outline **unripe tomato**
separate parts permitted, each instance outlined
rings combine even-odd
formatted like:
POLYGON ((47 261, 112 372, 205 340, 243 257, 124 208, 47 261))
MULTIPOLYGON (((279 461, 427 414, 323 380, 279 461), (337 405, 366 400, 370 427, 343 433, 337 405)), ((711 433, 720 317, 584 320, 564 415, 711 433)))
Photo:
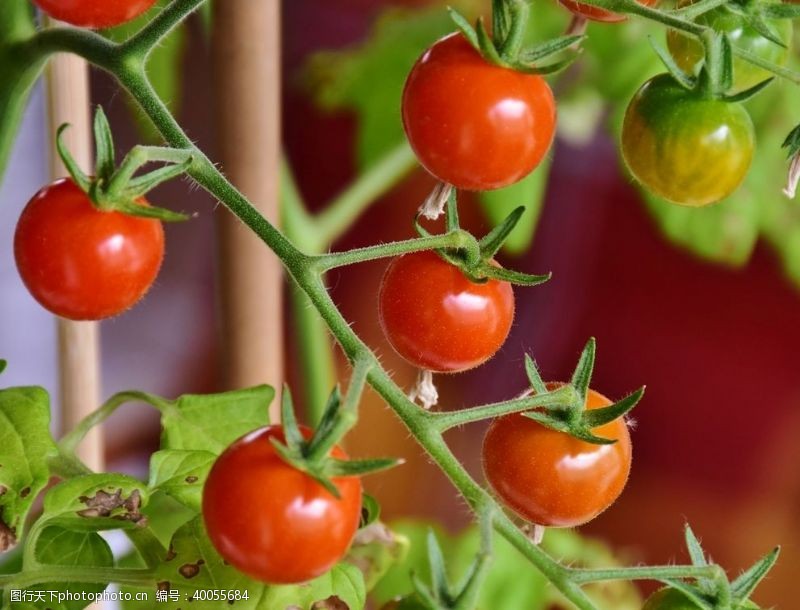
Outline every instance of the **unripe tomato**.
MULTIPOLYGON (((767 24, 787 47, 782 47, 764 37, 756 30, 745 22, 743 17, 732 12, 723 7, 719 7, 701 15, 696 20, 699 24, 713 28, 715 31, 727 34, 733 45, 748 51, 761 59, 780 65, 785 65, 789 57, 793 30, 791 20, 767 20, 767 24)), ((667 37, 668 48, 679 67, 691 75, 698 72, 705 55, 702 44, 694 37, 675 30, 668 30, 667 37)), ((736 93, 750 88, 775 75, 770 72, 734 55, 733 64, 734 83, 731 92, 736 93)), ((691 3, 683 1, 679 6, 685 6, 691 3)))
POLYGON ((549 149, 554 136, 556 113, 554 98, 549 86, 540 76, 527 74, 488 63, 461 34, 453 34, 435 43, 416 63, 406 81, 402 104, 403 123, 410 144, 422 165, 439 180, 467 190, 491 190, 509 185, 523 178, 537 166, 549 149))
POLYGON ((513 289, 509 283, 497 280, 475 283, 468 279, 460 269, 443 260, 435 252, 427 251, 398 257, 390 263, 383 277, 379 295, 380 321, 387 339, 400 355, 419 368, 445 373, 459 372, 478 366, 493 356, 504 343, 513 321, 514 307, 513 289))
MULTIPOLYGON (((598 445, 579 440, 567 434, 547 428, 521 414, 513 414, 496 419, 491 423, 484 440, 482 454, 484 472, 489 483, 502 502, 529 522, 548 527, 574 527, 588 522, 610 506, 620 495, 627 481, 631 464, 631 438, 626 424, 622 418, 594 429, 594 435, 618 441, 610 445, 598 445)), ((611 401, 591 389, 587 395, 586 409, 595 409, 610 405, 611 401)), ((550 383, 547 388, 554 389, 561 385, 550 383)))
POLYGON ((635 95, 627 109, 623 124, 621 146, 623 158, 635 178, 649 191, 674 203, 691 206, 703 206, 723 199, 735 191, 743 181, 751 163, 755 141, 754 127, 748 113, 741 104, 705 98, 680 86, 671 76, 664 74, 655 77, 644 84, 635 95))
MULTIPOLYGON (((560 4, 576 15, 581 16, 593 21, 612 23, 622 22, 627 20, 627 16, 609 11, 601 8, 581 3, 574 0, 558 0, 560 4)), ((648 6, 652 6, 656 4, 658 0, 638 0, 641 5, 648 6)))
POLYGON ((141 299, 151 286, 158 273, 164 254, 164 235, 162 223, 157 220, 98 210, 83 191, 70 179, 62 179, 40 190, 25 207, 17 224, 14 242, 15 259, 20 276, 33 297, 44 307, 58 316, 75 320, 98 320, 122 313, 141 299))
MULTIPOLYGON (((274 584, 300 583, 318 577, 331 569, 347 552, 360 522, 362 487, 359 477, 342 477, 332 479, 341 496, 338 500, 314 479, 283 461, 271 443, 272 438, 285 442, 283 428, 277 425, 259 429, 237 440, 224 451, 212 467, 203 490, 203 515, 209 538, 220 555, 239 570, 255 579, 274 584)), ((346 454, 337 446, 330 455, 337 459, 347 459, 346 454)), ((311 430, 302 427, 303 436, 310 438, 311 430)))
POLYGON ((131 20, 145 12, 154 4, 156 0, 33 0, 42 10, 52 17, 59 20, 76 26, 97 29, 111 28, 131 20))

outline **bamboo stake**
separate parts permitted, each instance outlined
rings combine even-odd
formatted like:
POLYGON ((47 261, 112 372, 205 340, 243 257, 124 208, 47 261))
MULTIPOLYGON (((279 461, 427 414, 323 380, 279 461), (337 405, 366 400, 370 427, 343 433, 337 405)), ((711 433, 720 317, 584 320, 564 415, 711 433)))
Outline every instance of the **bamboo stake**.
MULTIPOLYGON (((226 0, 215 4, 213 51, 216 75, 216 102, 219 151, 223 169, 231 180, 273 224, 278 222, 278 178, 280 143, 280 0, 226 0)), ((218 218, 219 256, 219 282, 221 290, 224 367, 227 386, 235 388, 264 383, 280 388, 283 382, 283 279, 278 259, 232 215, 221 213, 218 218)), ((277 410, 271 414, 277 420, 277 410)))
MULTIPOLYGON (((61 429, 66 432, 100 404, 99 332, 97 322, 75 322, 57 319, 61 408, 61 429)), ((50 133, 54 135, 58 125, 69 122, 73 127, 64 133, 65 142, 83 171, 91 170, 92 161, 92 134, 90 114, 89 70, 85 61, 73 55, 59 54, 53 58, 48 67, 47 75, 50 133)), ((99 470, 103 468, 104 445, 100 430, 95 428, 86 438, 79 448, 79 457, 92 469, 99 470)), ((68 175, 53 145, 50 170, 53 179, 68 175)))

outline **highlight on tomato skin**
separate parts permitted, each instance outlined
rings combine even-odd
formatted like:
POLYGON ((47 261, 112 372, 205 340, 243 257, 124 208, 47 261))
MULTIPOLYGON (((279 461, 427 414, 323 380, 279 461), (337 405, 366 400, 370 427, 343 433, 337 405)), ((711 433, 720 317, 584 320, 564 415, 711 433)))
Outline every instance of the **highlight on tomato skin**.
POLYGON ((488 63, 459 32, 439 40, 416 62, 407 79, 402 100, 402 113, 404 128, 410 144, 421 164, 436 178, 460 189, 479 191, 498 189, 521 180, 537 167, 548 151, 554 138, 556 118, 556 104, 550 87, 542 77, 523 73, 488 63))
POLYGON ((514 294, 510 283, 491 279, 483 283, 476 283, 467 278, 459 268, 445 261, 433 251, 428 251, 400 256, 389 264, 381 282, 379 297, 380 322, 386 337, 396 352, 416 367, 441 373, 461 372, 475 367, 487 361, 501 348, 509 333, 514 317, 514 294))
POLYGON ((703 206, 718 202, 733 193, 743 182, 750 167, 755 146, 755 129, 747 111, 741 104, 705 97, 684 88, 669 74, 661 74, 646 82, 635 94, 625 113, 621 139, 621 152, 626 165, 636 179, 650 192, 671 202, 688 206, 703 206))
MULTIPOLYGON (((285 442, 282 426, 274 425, 256 430, 231 444, 220 456, 212 467, 203 490, 202 512, 208 535, 219 554, 237 569, 255 579, 272 584, 294 584, 308 581, 329 571, 346 553, 358 528, 361 516, 362 486, 359 477, 339 477, 331 479, 341 496, 338 500, 317 481, 282 460, 269 439, 285 442)), ((337 459, 347 459, 345 452, 336 446, 330 454, 337 459)), ((301 427, 302 434, 308 440, 312 434, 308 428, 301 427)))
MULTIPOLYGON (((164 255, 164 231, 161 221, 149 218, 137 217, 113 211, 99 211, 83 191, 70 179, 61 179, 43 188, 27 204, 18 221, 14 238, 14 253, 18 272, 31 295, 44 307, 54 314, 71 320, 100 320, 120 314, 135 305, 149 290, 158 274, 164 255)), ((140 204, 148 205, 142 198, 140 204)))
POLYGON ((134 19, 144 13, 155 4, 155 0, 33 0, 35 4, 50 16, 56 19, 75 26, 93 29, 102 29, 114 27, 134 19))
MULTIPOLYGON (((628 20, 627 16, 620 14, 598 7, 582 3, 575 0, 558 0, 559 3, 575 15, 580 16, 593 21, 608 23, 620 23, 628 20)), ((641 5, 651 7, 656 5, 659 0, 637 0, 641 5)))
MULTIPOLYGON (((521 414, 512 414, 494 420, 487 431, 482 448, 483 469, 489 484, 502 502, 521 517, 532 523, 549 527, 574 527, 587 523, 613 504, 623 491, 630 471, 632 456, 630 433, 623 418, 593 429, 593 433, 601 437, 616 440, 616 444, 596 445, 545 427, 521 414)), ((609 406, 613 402, 591 389, 587 396, 586 409, 594 409, 609 406)), ((548 389, 555 389, 562 384, 548 383, 548 389)))

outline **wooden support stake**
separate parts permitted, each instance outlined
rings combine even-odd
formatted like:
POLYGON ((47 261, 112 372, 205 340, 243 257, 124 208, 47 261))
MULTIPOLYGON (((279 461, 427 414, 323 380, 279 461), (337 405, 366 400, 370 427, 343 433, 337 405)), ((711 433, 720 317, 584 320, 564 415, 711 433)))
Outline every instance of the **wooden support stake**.
MULTIPOLYGON (((77 422, 100 405, 99 335, 97 322, 75 322, 58 319, 59 369, 61 405, 61 432, 70 431, 77 422)), ((85 61, 73 55, 59 54, 52 59, 48 67, 47 77, 50 133, 54 136, 58 126, 69 122, 72 126, 63 136, 71 153, 84 171, 91 173, 92 157, 92 134, 90 112, 89 70, 85 61)), ((104 445, 100 429, 95 428, 86 438, 79 448, 79 457, 92 469, 103 470, 104 445)), ((51 175, 54 179, 64 177, 67 173, 52 144, 51 175)))
MULTIPOLYGON (((227 0, 215 3, 213 50, 216 77, 215 90, 219 152, 224 172, 270 221, 277 224, 279 219, 278 173, 280 148, 280 0, 227 0)), ((232 215, 220 213, 218 217, 219 259, 219 280, 223 313, 222 327, 224 367, 227 387, 235 388, 268 383, 279 389, 283 382, 283 278, 279 261, 262 242, 232 215)))

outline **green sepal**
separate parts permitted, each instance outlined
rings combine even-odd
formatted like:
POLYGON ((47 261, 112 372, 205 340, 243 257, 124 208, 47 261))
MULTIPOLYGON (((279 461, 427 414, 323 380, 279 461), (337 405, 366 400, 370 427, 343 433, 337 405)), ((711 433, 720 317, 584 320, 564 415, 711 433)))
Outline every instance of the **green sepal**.
POLYGON ((610 406, 596 409, 586 410, 582 417, 582 423, 592 429, 609 423, 616 420, 630 412, 638 403, 644 394, 645 388, 643 387, 610 406))
POLYGON ((697 79, 687 73, 679 67, 670 53, 651 36, 648 36, 648 40, 651 46, 658 56, 666 68, 669 74, 683 87, 688 90, 694 90, 697 84, 697 79))
POLYGON ((0 359, 0 374, 1 374, 6 370, 8 362, 4 359, 0 359))
POLYGON ((526 374, 533 390, 538 394, 542 394, 547 393, 548 390, 535 362, 530 355, 526 354, 525 357, 525 366, 526 374))
POLYGON ((329 396, 321 418, 315 432, 314 436, 308 444, 307 453, 313 453, 315 449, 332 431, 339 416, 341 404, 341 392, 340 388, 337 384, 329 396))
POLYGON ((685 595, 688 599, 696 605, 699 610, 716 610, 716 605, 713 596, 708 596, 700 592, 697 587, 680 580, 666 579, 662 581, 670 587, 679 591, 685 595))
POLYGON ((95 178, 106 183, 111 177, 115 170, 115 152, 112 132, 106 116, 101 106, 97 105, 93 122, 93 128, 96 152, 95 173, 95 178))
POLYGON ((744 21, 759 34, 766 39, 780 47, 785 49, 788 48, 785 42, 777 35, 766 21, 761 13, 748 14, 744 17, 744 21))
POLYGON ((72 126, 68 123, 64 123, 58 127, 56 134, 56 149, 61 159, 71 178, 80 189, 88 193, 91 187, 91 182, 89 178, 80 168, 75 160, 72 156, 65 144, 62 137, 65 130, 72 126))
POLYGON ((520 62, 515 62, 510 65, 515 70, 527 74, 544 76, 556 74, 564 70, 574 63, 578 58, 577 54, 567 59, 543 66, 528 64, 520 62))
POLYGON ((453 593, 451 590, 447 574, 443 552, 436 536, 433 530, 429 530, 427 538, 427 546, 428 558, 431 576, 431 588, 436 600, 441 600, 449 602, 454 598, 453 593))
POLYGON ((362 506, 361 517, 359 527, 361 529, 366 527, 379 520, 381 512, 381 508, 379 502, 372 496, 366 493, 362 493, 362 506))
POLYGON ((782 148, 787 148, 787 156, 791 159, 800 153, 800 123, 790 132, 782 144, 782 148))
POLYGON ((451 188, 446 205, 446 222, 447 232, 457 231, 460 227, 457 202, 456 188, 451 188))
POLYGON ((774 81, 775 77, 770 77, 748 89, 733 95, 723 95, 722 99, 727 102, 738 103, 744 102, 750 99, 762 91, 774 81))
POLYGON ((190 168, 195 160, 191 156, 187 160, 181 163, 164 166, 151 171, 139 177, 132 179, 123 191, 123 196, 126 198, 135 199, 143 196, 148 192, 163 183, 178 177, 186 173, 190 168))
POLYGON ((482 17, 477 19, 476 28, 476 33, 480 51, 486 60, 496 65, 503 67, 509 67, 509 65, 501 56, 494 42, 489 35, 486 29, 484 21, 482 17))
POLYGON ((732 594, 737 601, 742 602, 746 601, 759 584, 775 564, 780 554, 780 547, 776 547, 737 578, 731 585, 731 590, 732 594))
POLYGON ((700 567, 708 565, 708 563, 705 552, 699 540, 691 527, 688 523, 685 526, 684 536, 688 552, 693 565, 700 567))
POLYGON ((328 478, 310 467, 301 454, 299 454, 274 438, 270 438, 270 441, 276 451, 285 462, 299 471, 304 473, 309 476, 325 488, 331 495, 337 499, 341 499, 341 494, 335 484, 328 478))
POLYGON ((571 379, 571 384, 575 389, 578 394, 579 399, 579 403, 578 407, 581 411, 585 410, 585 405, 589 389, 595 361, 596 351, 596 342, 594 338, 590 338, 587 342, 582 352, 571 379))
POLYGON ((501 223, 496 226, 479 241, 479 247, 482 258, 487 259, 493 258, 503 245, 505 241, 518 223, 525 210, 525 206, 519 206, 501 223))
POLYGON ((559 411, 529 411, 521 414, 547 428, 567 434, 573 437, 591 444, 604 445, 616 444, 617 440, 609 439, 593 434, 588 426, 583 425, 581 421, 575 422, 570 421, 570 416, 569 412, 559 411))
POLYGON ((372 458, 360 460, 348 460, 330 459, 326 460, 322 468, 322 475, 329 477, 337 477, 360 476, 378 472, 393 468, 404 463, 404 460, 400 458, 372 458))
POLYGON ((796 4, 774 3, 766 3, 761 5, 759 11, 762 17, 769 19, 793 19, 800 18, 800 5, 796 4))
POLYGON ((492 0, 492 14, 493 36, 494 40, 505 40, 508 35, 511 24, 511 16, 508 9, 509 5, 506 0, 492 0))
POLYGON ((454 23, 470 44, 474 47, 476 51, 481 52, 481 46, 476 31, 466 18, 458 11, 452 7, 448 7, 448 11, 451 18, 454 23))
POLYGON ((531 47, 527 48, 520 53, 519 60, 523 63, 533 63, 559 52, 563 51, 578 44, 587 38, 586 35, 571 35, 567 36, 562 36, 552 39, 531 47))
POLYGON ((281 419, 287 448, 295 455, 302 456, 305 451, 305 440, 299 429, 295 414, 291 391, 287 383, 283 389, 281 400, 281 419))
POLYGON ((532 287, 542 284, 550 280, 552 276, 551 273, 540 275, 529 274, 500 267, 486 263, 483 263, 477 271, 478 277, 505 281, 516 285, 532 287))
MULTIPOLYGON (((116 211, 131 216, 155 219, 165 222, 182 222, 187 220, 192 217, 186 214, 175 212, 167 209, 154 206, 147 206, 137 203, 133 200, 122 199, 114 203, 110 211, 116 211)), ((106 209, 105 204, 99 204, 100 209, 106 209)), ((90 189, 90 197, 92 191, 90 189)))

